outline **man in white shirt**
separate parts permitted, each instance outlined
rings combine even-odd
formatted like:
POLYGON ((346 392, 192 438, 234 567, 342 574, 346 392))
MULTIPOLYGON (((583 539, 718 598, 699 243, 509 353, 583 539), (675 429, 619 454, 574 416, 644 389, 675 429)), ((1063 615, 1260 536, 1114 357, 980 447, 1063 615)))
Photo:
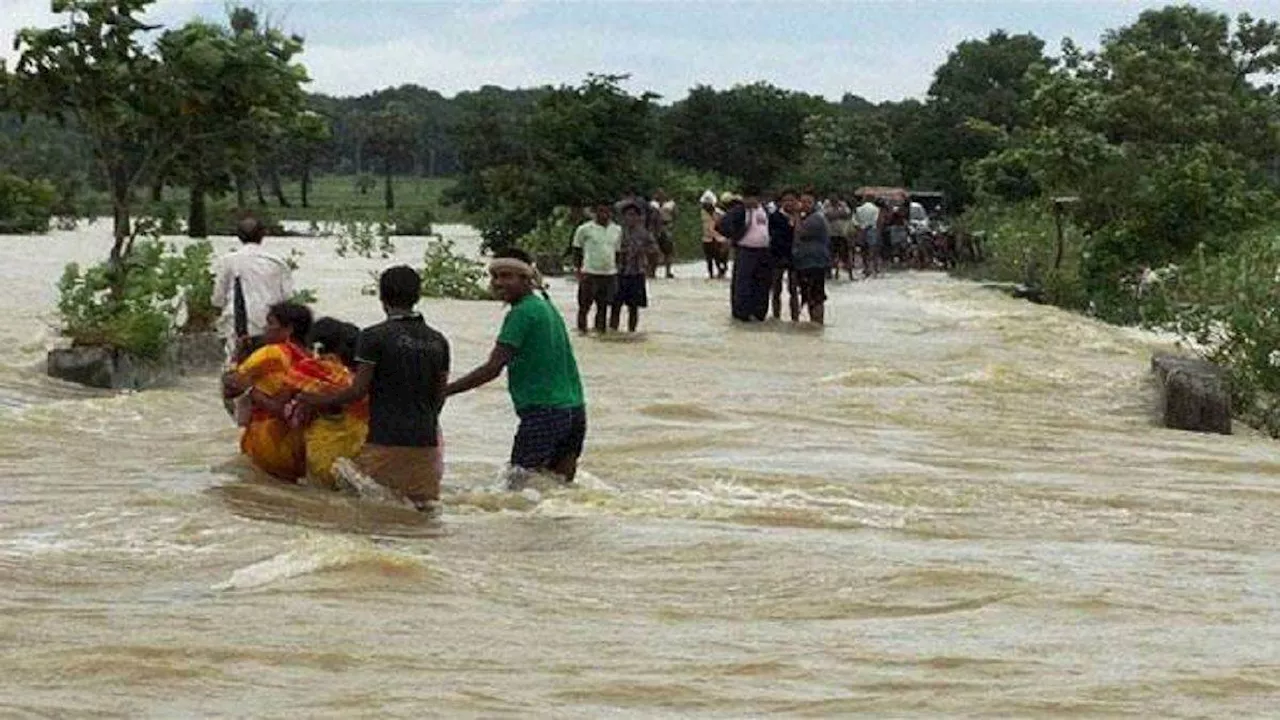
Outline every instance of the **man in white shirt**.
MULTIPOLYGON (((654 216, 654 227, 649 229, 655 237, 662 257, 660 259, 665 266, 667 279, 673 279, 672 265, 674 261, 674 248, 673 235, 677 211, 676 203, 667 197, 665 191, 659 187, 650 203, 654 216)), ((650 277, 654 276, 653 270, 656 270, 656 262, 650 272, 650 277)))
POLYGON ((238 344, 261 336, 265 329, 268 309, 273 305, 290 300, 294 291, 291 268, 285 260, 263 249, 261 244, 267 230, 255 217, 246 217, 237 225, 237 234, 242 243, 240 248, 224 255, 217 260, 214 270, 215 282, 211 303, 222 311, 218 324, 219 332, 227 342, 228 358, 233 357, 238 344), (235 326, 235 292, 236 280, 240 281, 247 321, 246 337, 238 337, 235 326))
MULTIPOLYGON (((612 222, 612 207, 606 203, 599 203, 595 209, 595 219, 579 226, 575 231, 572 244, 574 255, 574 265, 578 281, 578 302, 577 325, 579 332, 584 334, 588 333, 588 319, 592 305, 596 306, 594 327, 599 334, 607 333, 607 314, 617 292, 617 255, 621 246, 621 228, 612 222)), ((634 207, 645 208, 642 202, 635 202, 634 207)))

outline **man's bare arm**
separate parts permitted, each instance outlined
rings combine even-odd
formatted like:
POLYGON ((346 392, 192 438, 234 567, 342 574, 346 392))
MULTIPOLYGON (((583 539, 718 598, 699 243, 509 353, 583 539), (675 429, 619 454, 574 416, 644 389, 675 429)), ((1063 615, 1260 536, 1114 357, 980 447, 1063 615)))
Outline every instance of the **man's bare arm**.
POLYGON ((486 363, 454 382, 445 385, 444 395, 449 396, 456 395, 479 387, 498 377, 514 356, 514 350, 509 346, 499 343, 494 346, 486 363))

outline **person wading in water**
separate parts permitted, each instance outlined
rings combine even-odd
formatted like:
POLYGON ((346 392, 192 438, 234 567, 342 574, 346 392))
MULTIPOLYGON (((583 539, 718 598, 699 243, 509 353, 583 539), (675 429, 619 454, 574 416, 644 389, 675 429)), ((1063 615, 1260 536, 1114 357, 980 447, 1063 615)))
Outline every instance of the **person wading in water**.
POLYGON ((294 291, 291 269, 286 261, 261 247, 267 230, 256 217, 248 216, 238 223, 236 233, 242 244, 240 248, 222 256, 216 261, 214 269, 215 283, 210 303, 222 312, 218 322, 219 331, 226 341, 229 358, 235 357, 237 349, 245 356, 261 343, 266 324, 267 313, 270 306, 289 301, 294 291), (243 302, 245 327, 239 329, 244 335, 238 336, 235 326, 236 290, 238 285, 243 302))
POLYGON ((603 203, 596 205, 594 222, 585 223, 577 228, 573 236, 574 264, 578 280, 578 299, 577 326, 580 333, 588 333, 588 319, 592 305, 596 307, 594 326, 597 332, 603 334, 607 329, 607 314, 617 292, 617 255, 620 245, 621 229, 611 221, 612 209, 608 204, 603 203))
POLYGON ((647 268, 651 258, 660 248, 651 233, 644 225, 644 209, 635 204, 624 206, 622 236, 619 258, 618 290, 610 310, 609 327, 615 331, 619 329, 621 310, 626 305, 628 313, 628 332, 635 332, 638 326, 640 308, 647 308, 647 268))
POLYGON ((573 350, 563 317, 542 291, 537 274, 527 253, 515 248, 498 252, 489 269, 492 291, 510 306, 487 362, 446 387, 445 394, 450 396, 466 392, 492 381, 507 368, 509 393, 520 422, 513 444, 506 481, 508 489, 521 490, 534 472, 545 470, 561 476, 566 482, 574 481, 587 430, 584 392, 573 350))
POLYGON ((759 189, 747 188, 743 192, 742 205, 730 210, 723 219, 724 234, 729 238, 735 250, 731 295, 732 316, 741 321, 764 321, 768 313, 769 293, 773 278, 773 260, 769 249, 768 214, 760 204, 759 189))
POLYGON ((332 394, 300 394, 298 400, 313 407, 340 407, 369 395, 369 422, 367 442, 353 462, 342 458, 334 464, 335 474, 358 490, 369 485, 366 477, 424 512, 439 500, 441 477, 439 457, 439 415, 443 405, 450 364, 449 342, 414 309, 420 298, 422 279, 414 269, 403 265, 390 268, 379 277, 379 298, 386 314, 386 321, 362 330, 354 357, 358 368, 351 388, 332 394))

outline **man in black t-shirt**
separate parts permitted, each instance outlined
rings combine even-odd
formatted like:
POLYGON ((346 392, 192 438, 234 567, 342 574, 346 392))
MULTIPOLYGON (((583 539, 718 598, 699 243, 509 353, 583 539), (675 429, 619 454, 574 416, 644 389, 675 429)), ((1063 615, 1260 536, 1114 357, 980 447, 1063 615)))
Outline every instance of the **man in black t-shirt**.
MULTIPOLYGON (((366 444, 353 464, 357 470, 424 511, 440 497, 439 422, 451 357, 446 337, 426 324, 422 316, 413 309, 420 297, 421 277, 409 266, 396 266, 385 271, 379 279, 379 294, 388 319, 362 331, 355 357, 358 368, 352 388, 332 396, 304 396, 303 400, 316 405, 344 405, 368 394, 370 407, 369 433, 366 444)), ((338 476, 355 484, 350 467, 339 461, 338 476)))

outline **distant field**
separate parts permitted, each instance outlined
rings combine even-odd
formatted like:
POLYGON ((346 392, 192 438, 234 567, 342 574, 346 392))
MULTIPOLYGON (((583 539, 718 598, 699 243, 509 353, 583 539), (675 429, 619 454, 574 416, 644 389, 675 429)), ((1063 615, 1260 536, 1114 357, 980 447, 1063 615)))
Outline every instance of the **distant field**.
MULTIPOLYGON (((284 184, 285 195, 294 204, 292 208, 271 207, 273 213, 282 219, 297 220, 323 219, 336 209, 343 209, 372 218, 381 218, 385 213, 382 178, 378 178, 376 186, 363 195, 356 189, 355 176, 326 175, 315 178, 311 185, 309 201, 311 208, 303 209, 300 205, 300 181, 289 181, 284 184)), ((425 207, 430 209, 437 222, 452 223, 464 222, 459 208, 446 206, 441 199, 443 192, 455 183, 451 178, 426 178, 400 176, 392 178, 396 211, 425 207)))
MULTIPOLYGON (((377 185, 363 195, 356 189, 355 176, 324 175, 313 178, 309 196, 309 208, 301 208, 300 181, 285 181, 283 185, 286 198, 292 203, 292 207, 282 208, 268 195, 268 213, 277 219, 304 221, 333 219, 340 213, 344 218, 374 220, 381 220, 386 218, 382 179, 378 178, 377 185)), ((461 223, 465 220, 459 209, 445 205, 441 198, 444 191, 455 183, 451 178, 425 178, 406 176, 392 177, 396 212, 425 207, 431 211, 437 223, 461 223)), ((166 187, 163 198, 167 204, 185 203, 188 191, 180 187, 166 187)), ((226 205, 233 198, 210 199, 210 207, 226 205)), ((252 207, 257 205, 252 189, 248 198, 252 207)), ((180 216, 185 217, 185 204, 180 216)))

